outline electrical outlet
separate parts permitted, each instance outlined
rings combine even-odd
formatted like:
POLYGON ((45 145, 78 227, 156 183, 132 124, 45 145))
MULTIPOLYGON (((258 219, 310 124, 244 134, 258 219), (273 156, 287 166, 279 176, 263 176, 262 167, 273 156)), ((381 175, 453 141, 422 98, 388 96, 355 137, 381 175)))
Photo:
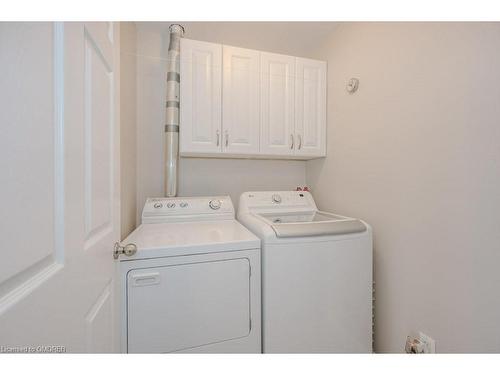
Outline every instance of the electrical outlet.
POLYGON ((411 336, 407 336, 405 346, 405 352, 409 354, 418 354, 423 353, 423 350, 422 345, 419 340, 412 337, 411 336))
POLYGON ((429 336, 421 332, 419 332, 419 340, 422 346, 423 351, 421 352, 426 353, 436 353, 435 344, 435 340, 433 339, 429 336))

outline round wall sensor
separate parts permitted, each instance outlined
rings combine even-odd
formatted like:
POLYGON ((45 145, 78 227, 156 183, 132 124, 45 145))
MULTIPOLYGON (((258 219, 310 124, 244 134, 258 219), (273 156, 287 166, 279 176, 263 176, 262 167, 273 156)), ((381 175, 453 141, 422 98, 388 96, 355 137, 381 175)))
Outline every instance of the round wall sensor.
POLYGON ((351 78, 348 82, 346 86, 346 88, 347 92, 351 94, 357 91, 359 84, 359 80, 356 78, 351 78))

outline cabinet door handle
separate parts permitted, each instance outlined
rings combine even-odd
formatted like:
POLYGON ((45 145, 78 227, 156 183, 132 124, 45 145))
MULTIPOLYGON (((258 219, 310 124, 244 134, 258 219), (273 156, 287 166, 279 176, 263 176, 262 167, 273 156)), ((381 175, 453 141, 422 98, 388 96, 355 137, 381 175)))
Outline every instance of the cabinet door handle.
POLYGON ((228 147, 229 139, 228 129, 227 131, 226 129, 225 134, 225 146, 228 147))
POLYGON ((218 129, 216 132, 216 142, 217 148, 220 144, 220 133, 218 129))
POLYGON ((294 138, 293 134, 290 134, 291 140, 291 144, 290 149, 293 149, 294 147, 294 138))
POLYGON ((300 150, 302 145, 302 138, 300 134, 298 134, 298 143, 299 141, 298 146, 298 150, 300 150))

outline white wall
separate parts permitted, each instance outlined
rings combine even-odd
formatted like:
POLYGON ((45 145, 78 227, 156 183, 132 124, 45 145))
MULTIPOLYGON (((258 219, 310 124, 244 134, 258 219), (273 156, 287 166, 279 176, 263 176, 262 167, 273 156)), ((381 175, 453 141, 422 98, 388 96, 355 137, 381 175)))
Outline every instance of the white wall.
MULTIPOLYGON (((164 178, 163 164, 164 142, 163 135, 164 113, 164 104, 166 88, 166 60, 168 45, 168 23, 138 23, 137 28, 137 216, 138 220, 146 197, 164 196, 163 184, 164 178)), ((248 190, 286 190, 305 185, 305 161, 297 161, 181 158, 179 177, 179 196, 204 195, 230 194, 236 206, 241 193, 248 190)), ((221 43, 228 40, 222 36, 231 35, 230 41, 234 44, 245 47, 255 47, 256 36, 251 33, 253 25, 242 27, 233 26, 233 31, 228 34, 228 25, 217 23, 182 23, 186 26, 187 37, 221 43)), ((293 38, 284 42, 273 36, 274 43, 267 42, 265 47, 278 52, 307 56, 314 43, 295 44, 293 38)), ((304 30, 299 27, 295 31, 297 35, 304 30)), ((267 27, 272 29, 273 25, 267 23, 267 27)), ((319 25, 321 29, 327 26, 319 25)))
POLYGON ((317 54, 318 58, 327 57, 329 66, 328 139, 327 159, 308 162, 307 177, 320 208, 362 218, 373 225, 375 244, 376 316, 376 350, 380 352, 402 352, 406 334, 421 330, 436 339, 438 352, 500 352, 500 47, 500 24, 470 23, 466 24, 400 23, 350 23, 339 26, 317 54), (345 84, 351 76, 360 78, 359 91, 352 96, 345 91, 345 84))
POLYGON ((186 38, 223 44, 296 56, 308 57, 324 39, 328 37, 338 24, 331 22, 138 22, 138 28, 144 32, 168 34, 168 28, 171 23, 179 23, 184 26, 186 38))
POLYGON ((293 190, 298 186, 305 186, 305 162, 301 161, 269 160, 221 159, 181 158, 179 175, 180 179, 179 187, 181 195, 187 196, 204 194, 208 195, 229 194, 236 206, 242 192, 257 190, 293 190))
POLYGON ((120 42, 120 115, 121 128, 120 137, 121 161, 120 167, 121 209, 121 239, 125 237, 136 227, 136 198, 137 194, 136 183, 137 178, 136 171, 137 160, 136 149, 136 31, 135 24, 130 22, 123 22, 119 24, 121 37, 120 42))

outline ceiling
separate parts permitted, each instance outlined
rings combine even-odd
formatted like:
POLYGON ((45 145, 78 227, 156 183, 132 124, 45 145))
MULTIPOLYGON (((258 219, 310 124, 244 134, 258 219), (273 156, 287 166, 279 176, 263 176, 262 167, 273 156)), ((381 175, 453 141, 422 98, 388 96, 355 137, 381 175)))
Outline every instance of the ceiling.
POLYGON ((206 41, 253 49, 306 57, 311 57, 316 46, 320 45, 324 39, 329 36, 339 23, 333 22, 136 22, 137 27, 142 30, 167 34, 169 25, 173 23, 178 23, 184 26, 186 38, 206 41))

